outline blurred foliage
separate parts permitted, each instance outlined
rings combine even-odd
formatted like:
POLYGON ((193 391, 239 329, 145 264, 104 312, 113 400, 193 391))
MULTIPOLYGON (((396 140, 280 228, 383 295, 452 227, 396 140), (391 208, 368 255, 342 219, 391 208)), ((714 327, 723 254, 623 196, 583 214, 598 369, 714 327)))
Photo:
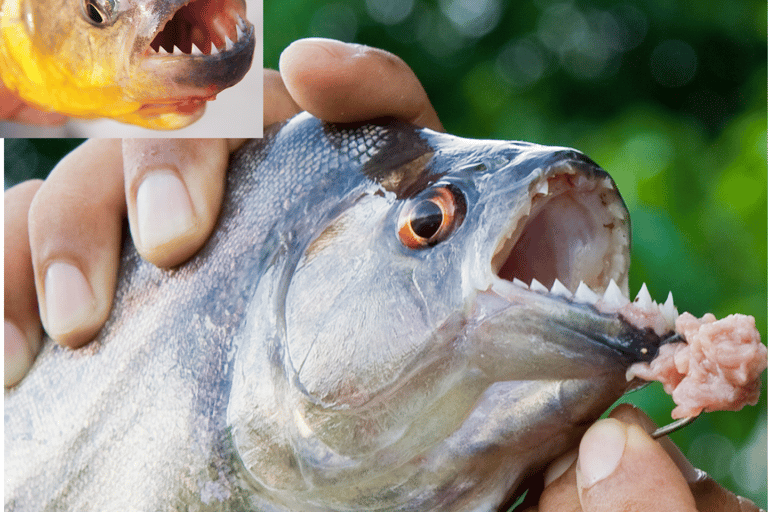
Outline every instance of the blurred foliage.
POLYGON ((4 139, 4 184, 7 188, 21 181, 33 178, 44 179, 62 157, 84 141, 82 139, 4 139))
MULTIPOLYGON (((633 261, 630 288, 636 291, 646 281, 653 297, 663 301, 671 289, 678 308, 700 316, 709 311, 720 317, 735 312, 755 315, 761 335, 766 336, 766 2, 756 0, 721 3, 710 0, 641 0, 625 3, 603 0, 565 2, 546 0, 503 2, 499 0, 346 0, 322 3, 312 0, 264 1, 265 67, 277 68, 280 52, 294 40, 308 36, 329 37, 380 47, 399 55, 416 71, 448 132, 470 137, 516 139, 581 148, 611 173, 625 198, 633 219, 633 261)), ((727 487, 766 508, 766 382, 759 405, 738 412, 708 413, 672 437, 691 461, 727 487)), ((624 397, 647 411, 658 424, 668 424, 673 403, 657 383, 624 397)), ((14 150, 6 140, 6 181, 13 170, 14 150)))

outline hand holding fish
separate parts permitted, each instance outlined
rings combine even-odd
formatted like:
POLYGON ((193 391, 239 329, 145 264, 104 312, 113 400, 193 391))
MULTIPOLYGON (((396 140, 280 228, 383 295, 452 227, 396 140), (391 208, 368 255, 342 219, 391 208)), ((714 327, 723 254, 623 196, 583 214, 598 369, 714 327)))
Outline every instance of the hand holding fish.
MULTIPOLYGON (((61 335, 65 344, 78 345, 89 339, 88 329, 101 322, 98 316, 98 304, 105 304, 104 311, 109 311, 115 276, 108 271, 116 266, 117 251, 111 243, 120 238, 120 220, 127 209, 133 236, 142 255, 153 263, 167 266, 176 264, 195 252, 209 231, 207 216, 216 217, 221 199, 221 190, 215 185, 211 188, 205 170, 216 171, 225 167, 229 153, 239 141, 178 141, 167 143, 147 141, 130 141, 121 145, 113 141, 87 143, 66 158, 45 184, 38 182, 23 184, 6 194, 6 209, 12 204, 13 215, 6 215, 6 276, 11 276, 5 290, 14 290, 16 296, 6 300, 6 342, 14 337, 7 334, 15 328, 20 339, 22 330, 13 323, 20 323, 14 315, 14 306, 26 307, 27 321, 35 315, 33 282, 37 283, 46 331, 61 335), (58 234, 65 226, 68 212, 63 210, 60 202, 53 210, 47 206, 55 203, 50 199, 63 196, 73 210, 79 209, 86 214, 65 236, 58 234), (52 329, 51 316, 57 316, 60 324, 76 329, 89 326, 76 335, 70 335, 74 330, 52 329), (48 296, 57 285, 68 293, 55 304, 48 296), (74 190, 63 184, 68 181, 58 177, 69 176, 71 171, 80 183, 74 190), (165 211, 164 215, 142 213, 143 205, 165 211), (88 190, 98 190, 102 198, 93 198, 88 190), (209 192, 198 196, 197 188, 206 188, 209 192), (89 246, 87 251, 78 246, 73 243, 89 246), (48 185, 50 196, 43 194, 48 185), (201 219, 199 208, 206 210, 201 219), (58 195, 51 193, 59 185, 58 195), (161 198, 166 198, 167 204, 162 203, 161 198), (12 252, 19 247, 20 253, 12 252), (168 196, 177 200, 168 201, 168 196)), ((591 511, 624 509, 656 511, 660 509, 679 510, 710 510, 710 502, 722 504, 723 491, 713 483, 701 493, 702 475, 674 455, 670 458, 661 446, 647 436, 645 421, 619 409, 613 415, 618 418, 597 422, 582 439, 577 464, 569 464, 567 458, 561 459, 550 466, 547 481, 550 485, 545 489, 535 510, 574 510, 591 511), (639 424, 643 429, 623 423, 627 421, 639 424), (694 482, 693 491, 687 490, 689 480, 694 482)), ((377 117, 387 114, 439 128, 439 122, 410 70, 398 59, 378 51, 330 42, 313 40, 292 46, 281 58, 282 79, 273 73, 267 81, 267 101, 281 110, 265 112, 265 121, 277 120, 303 109, 330 120, 345 121, 377 117), (396 84, 395 90, 405 84, 406 89, 416 86, 416 95, 390 95, 388 84, 396 84), (356 101, 362 105, 359 112, 346 110, 356 101), (369 99, 382 97, 396 100, 392 104, 369 99), (372 81, 371 88, 359 85, 360 76, 364 82, 372 81), (393 68, 405 72, 393 80, 393 68), (357 83, 356 87, 344 87, 349 83, 357 83), (330 72, 325 78, 323 69, 330 72), (373 63, 373 69, 366 66, 373 63)), ((556 279, 551 291, 534 279, 529 286, 512 280, 516 268, 516 260, 508 254, 512 249, 512 243, 503 243, 503 239, 493 245, 502 248, 486 258, 490 261, 506 249, 506 253, 497 261, 498 275, 490 297, 484 296, 489 302, 478 303, 483 312, 505 311, 511 308, 507 303, 522 294, 530 300, 558 306, 552 311, 557 312, 567 298, 569 308, 581 308, 598 319, 599 307, 605 308, 604 316, 614 322, 615 309, 628 299, 613 280, 608 284, 596 278, 595 283, 605 295, 601 298, 586 286, 571 300, 573 294, 556 279), (588 309, 575 303, 598 305, 588 309)), ((270 464, 279 466, 284 458, 267 457, 262 461, 259 457, 262 452, 253 449, 252 444, 262 439, 260 419, 253 416, 252 389, 262 389, 248 381, 266 373, 235 371, 238 381, 234 384, 226 420, 238 426, 233 429, 233 442, 242 455, 247 471, 256 478, 273 475, 270 464)), ((341 404, 345 407, 355 407, 359 401, 365 402, 366 397, 357 393, 362 387, 343 377, 350 374, 342 367, 346 373, 339 379, 318 380, 308 364, 307 372, 300 375, 303 389, 319 390, 313 396, 320 396, 333 405, 341 404), (323 386, 329 382, 334 385, 338 381, 340 385, 327 391, 323 386)), ((366 141, 360 134, 367 134, 368 127, 345 131, 319 122, 306 115, 293 120, 278 136, 285 133, 288 138, 298 130, 314 129, 322 145, 328 138, 351 136, 353 144, 349 147, 356 149, 366 141)), ((294 405, 287 420, 295 422, 296 431, 291 433, 300 443, 326 433, 322 424, 312 423, 318 418, 307 414, 315 410, 294 405)), ((598 222, 601 226, 612 231, 626 217, 609 177, 599 183, 602 188, 601 203, 603 207, 614 206, 618 211, 610 223, 598 222)), ((433 451, 435 465, 429 467, 438 474, 446 467, 445 462, 453 462, 473 454, 462 450, 464 443, 449 444, 447 451, 433 451)), ((560 449, 541 456, 539 443, 536 456, 542 458, 542 464, 574 444, 583 430, 577 432, 563 424, 560 418, 545 426, 573 433, 569 442, 552 442, 560 449)), ((624 305, 630 312, 641 309, 647 313, 652 305, 651 316, 657 316, 666 323, 666 313, 669 308, 676 316, 675 305, 662 309, 649 298, 630 305, 624 305)), ((549 190, 550 182, 545 179, 529 187, 530 198, 523 192, 524 199, 531 199, 535 196, 560 197, 549 190)), ((218 337, 211 342, 202 337, 198 340, 207 344, 191 343, 190 348, 203 358, 216 351, 218 337)), ((586 169, 593 173, 581 181, 602 177, 604 172, 582 157, 573 163, 584 173, 586 169)), ((304 277, 312 282, 312 265, 321 265, 321 255, 308 249, 312 257, 307 265, 297 267, 309 273, 299 274, 297 281, 304 277)), ((561 175, 554 176, 551 181, 552 188, 580 190, 579 185, 564 179, 560 168, 561 175)), ((420 131, 433 139, 436 155, 442 155, 441 137, 453 142, 456 138, 432 132, 420 131)), ((344 230, 341 224, 337 230, 326 230, 325 243, 336 243, 335 236, 346 242, 355 237, 343 237, 344 230)), ((21 387, 23 391, 45 371, 56 373, 56 368, 38 367, 21 387)), ((256 354, 259 365, 264 353, 263 346, 255 346, 252 351, 238 355, 248 363, 249 355, 256 354)), ((291 326, 301 331, 301 320, 307 312, 301 308, 285 308, 290 313, 302 312, 291 326)), ((495 364, 492 356, 482 367, 490 373, 507 371, 495 364)), ((209 322, 200 324, 214 332, 216 327, 209 317, 195 317, 194 329, 199 320, 209 322)), ((489 342, 482 345, 481 355, 495 355, 496 346, 489 342)), ((276 174, 284 173, 283 160, 276 157, 271 161, 276 174)), ((481 429, 473 422, 463 432, 470 438, 481 429)), ((301 356, 305 349, 312 350, 312 346, 299 344, 292 347, 295 355, 301 356)), ((252 254, 251 237, 242 246, 243 254, 252 254)), ((311 456, 319 444, 300 444, 311 456)), ((616 371, 615 375, 622 388, 626 387, 623 371, 616 371)), ((488 170, 476 167, 459 167, 469 174, 488 170)), ((381 182, 396 189, 398 181, 384 177, 381 182)), ((737 510, 752 510, 747 503, 736 500, 737 510)), ((258 181, 256 192, 274 196, 258 181)), ((41 327, 37 324, 23 331, 39 335, 41 327)), ((518 454, 508 462, 525 464, 524 456, 518 454)), ((502 477, 510 476, 510 468, 505 464, 500 471, 502 477)), ((177 333, 167 330, 162 339, 172 339, 177 333)), ((227 205, 231 213, 241 211, 239 206, 227 205)), ((329 154, 319 145, 320 151, 312 151, 313 155, 329 154)), ((95 394, 96 405, 102 403, 103 394, 95 394)), ((457 474, 450 476, 451 481, 467 472, 461 469, 457 474)), ((279 499, 300 499, 289 493, 279 499)), ((197 425, 192 425, 190 432, 201 433, 197 425)), ((336 497, 331 489, 327 498, 332 502, 336 497)), ((230 272, 235 268, 225 264, 223 272, 230 272)), ((172 357, 170 365, 176 368, 178 359, 172 357)), ((250 276, 248 269, 239 269, 240 274, 250 276)), ((149 343, 148 351, 151 355, 156 344, 149 343)), ((218 283, 208 272, 199 273, 218 283)), ((51 358, 41 357, 40 364, 50 362, 51 358)), ((492 330, 495 324, 489 322, 484 328, 492 330)), ((304 206, 309 204, 297 198, 296 203, 304 206)), ((131 253, 132 261, 140 261, 135 253, 131 253)), ((423 458, 415 457, 412 462, 417 465, 423 458)), ((412 133, 401 127, 400 135, 412 133)), ((315 400, 312 404, 325 406, 323 402, 315 400)), ((437 493, 435 500, 448 497, 437 493)), ((454 195, 451 204, 461 202, 454 195)), ((325 357, 325 353, 317 353, 312 357, 325 357)), ((99 364, 99 358, 85 362, 99 364)), ((213 241, 223 239, 218 232, 213 241)), ((179 296, 195 296, 187 291, 179 296)), ((267 321, 248 325, 268 325, 267 321)), ((558 388, 558 393, 565 393, 567 388, 558 388)), ((482 422, 488 418, 471 416, 482 422)), ((313 462, 326 459, 309 457, 313 462)), ((488 429, 492 441, 494 429, 488 429)), ((180 336, 179 339, 191 340, 191 337, 180 336)), ((315 367, 329 368, 315 362, 315 367)), ((504 328, 503 333, 517 332, 504 328)), ((612 399, 601 406, 603 411, 612 399)), ((144 270, 150 266, 139 262, 144 270)), ((478 496, 486 496, 480 488, 478 496)), ((647 329, 642 336, 651 336, 647 329)), ((373 470, 381 469, 374 462, 373 470)), ((260 289, 263 295, 270 289, 260 289)), ((338 433, 338 429, 331 429, 330 433, 338 433)), ((494 508, 500 502, 492 500, 494 508)), ((573 396, 585 397, 584 392, 573 396)), ((130 283, 129 276, 122 283, 130 283)), ((146 302, 153 308, 155 302, 146 302)), ((356 421, 351 415, 343 416, 356 421)), ((587 200, 576 194, 577 199, 587 200)), ((318 464, 318 471, 325 469, 318 464)), ((579 155, 571 149, 571 155, 579 155)), ((245 207, 242 211, 254 211, 245 207)), ((376 328, 368 332, 380 332, 376 328)), ((461 503, 453 508, 461 509, 461 503)), ((266 415, 269 419, 278 416, 266 415)))
POLYGON ((672 510, 679 512, 709 511, 730 512, 758 512, 758 507, 749 500, 735 495, 715 482, 705 473, 693 467, 669 438, 653 439, 647 434, 657 428, 645 413, 625 403, 611 411, 610 419, 597 421, 585 434, 578 449, 565 454, 551 464, 544 477, 546 486, 535 506, 524 508, 522 512, 604 512, 620 510, 647 511, 672 510))
MULTIPOLYGON (((127 213, 135 244, 144 258, 159 266, 168 267, 182 263, 202 246, 213 228, 221 202, 223 175, 229 155, 242 141, 160 139, 156 140, 136 139, 120 145, 117 141, 93 140, 79 147, 60 163, 45 182, 26 182, 5 192, 6 230, 5 257, 6 289, 15 291, 5 299, 5 386, 13 385, 25 375, 39 348, 41 332, 38 299, 46 331, 59 343, 75 348, 87 343, 103 324, 111 306, 121 242, 122 220, 127 213), (58 290, 46 296, 48 285, 58 290)), ((279 71, 265 70, 264 126, 282 121, 304 109, 327 121, 348 121, 390 116, 441 131, 442 126, 414 72, 400 58, 381 50, 321 38, 296 41, 283 52, 279 71)))

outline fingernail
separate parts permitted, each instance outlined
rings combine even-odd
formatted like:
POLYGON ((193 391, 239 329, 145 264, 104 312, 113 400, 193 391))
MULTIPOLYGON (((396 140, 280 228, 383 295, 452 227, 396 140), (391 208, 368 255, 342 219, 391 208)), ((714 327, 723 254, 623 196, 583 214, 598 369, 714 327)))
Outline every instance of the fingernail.
POLYGON ((95 299, 89 283, 78 268, 68 263, 58 261, 50 264, 46 272, 45 280, 46 328, 53 337, 69 333, 85 323, 94 312, 96 307, 95 299))
POLYGON ((548 486, 561 476, 572 466, 576 459, 578 454, 577 450, 572 450, 572 451, 556 459, 547 469, 544 475, 544 484, 546 488, 548 486))
POLYGON ((5 319, 4 342, 4 383, 5 387, 11 387, 20 381, 28 371, 32 362, 31 348, 21 331, 16 325, 5 319))
POLYGON ((139 237, 142 247, 146 250, 151 250, 169 243, 192 229, 195 223, 195 218, 191 202, 185 186, 175 173, 163 170, 148 172, 138 189, 136 202, 139 237))
POLYGON ((592 425, 585 434, 580 444, 577 471, 577 477, 582 488, 588 488, 609 476, 617 468, 623 454, 627 439, 625 427, 619 421, 611 419, 603 419, 592 425))

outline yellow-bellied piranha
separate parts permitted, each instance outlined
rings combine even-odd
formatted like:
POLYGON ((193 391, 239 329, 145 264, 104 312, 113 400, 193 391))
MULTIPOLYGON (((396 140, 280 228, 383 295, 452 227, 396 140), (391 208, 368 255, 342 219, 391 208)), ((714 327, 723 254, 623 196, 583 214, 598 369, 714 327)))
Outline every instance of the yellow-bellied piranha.
POLYGON ((206 102, 241 79, 250 67, 255 46, 254 27, 245 19, 245 2, 240 0, 3 0, 0 9, 0 76, 7 87, 28 102, 42 109, 82 118, 106 117, 153 129, 177 129, 192 123, 203 114, 206 102))

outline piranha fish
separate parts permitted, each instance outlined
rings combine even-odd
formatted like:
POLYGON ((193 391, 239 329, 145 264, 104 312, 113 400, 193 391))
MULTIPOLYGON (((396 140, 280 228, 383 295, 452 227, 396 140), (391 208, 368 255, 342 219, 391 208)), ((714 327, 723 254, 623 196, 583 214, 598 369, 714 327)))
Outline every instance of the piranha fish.
POLYGON ((190 124, 203 114, 206 102, 215 98, 218 93, 238 82, 250 67, 255 46, 254 27, 245 19, 245 0, 64 0, 51 2, 46 0, 0 0, 0 75, 6 86, 28 102, 42 109, 82 118, 106 117, 152 129, 178 129, 190 124))
MULTIPOLYGON (((392 121, 365 125, 332 125, 303 113, 246 145, 231 159, 224 210, 211 240, 188 263, 167 271, 143 261, 128 242, 124 251, 114 309, 94 343, 75 351, 47 342, 27 377, 5 395, 5 510, 207 510, 318 511, 322 510, 493 511, 516 494, 522 481, 573 446, 591 423, 637 381, 626 382, 625 372, 632 363, 651 360, 667 336, 637 325, 617 310, 626 306, 630 243, 630 217, 611 177, 579 151, 519 142, 469 140, 392 121)), ((675 306, 651 304, 655 311, 667 318, 675 306)))

